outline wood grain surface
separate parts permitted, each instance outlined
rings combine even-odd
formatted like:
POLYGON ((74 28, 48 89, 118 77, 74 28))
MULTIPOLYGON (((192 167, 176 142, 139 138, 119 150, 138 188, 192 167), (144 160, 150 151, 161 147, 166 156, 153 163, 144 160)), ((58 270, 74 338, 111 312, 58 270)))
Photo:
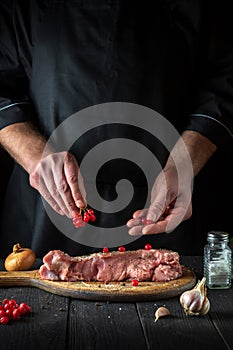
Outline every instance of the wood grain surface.
POLYGON ((57 295, 69 297, 86 300, 101 301, 144 301, 165 299, 180 295, 184 291, 190 289, 196 284, 196 276, 194 271, 190 268, 186 266, 182 266, 183 270, 183 277, 167 282, 139 282, 138 286, 133 287, 130 281, 126 282, 112 282, 108 283, 98 282, 76 282, 50 281, 41 279, 38 270, 26 271, 0 272, 0 287, 3 286, 29 286, 38 288, 57 295))

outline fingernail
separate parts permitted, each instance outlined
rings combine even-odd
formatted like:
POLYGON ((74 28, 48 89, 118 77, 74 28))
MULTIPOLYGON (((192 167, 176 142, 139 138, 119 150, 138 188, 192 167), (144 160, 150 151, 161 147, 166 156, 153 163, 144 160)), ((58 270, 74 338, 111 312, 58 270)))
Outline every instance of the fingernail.
POLYGON ((86 202, 82 200, 77 200, 76 203, 77 207, 81 208, 85 208, 86 206, 86 202))
POLYGON ((129 230, 128 232, 130 236, 139 236, 143 234, 141 233, 136 232, 135 234, 134 230, 129 230))
POLYGON ((147 230, 148 232, 147 227, 144 227, 142 230, 142 235, 147 235, 148 234, 147 230))
POLYGON ((146 218, 147 220, 151 220, 152 222, 156 222, 157 218, 156 214, 150 213, 149 213, 146 218))

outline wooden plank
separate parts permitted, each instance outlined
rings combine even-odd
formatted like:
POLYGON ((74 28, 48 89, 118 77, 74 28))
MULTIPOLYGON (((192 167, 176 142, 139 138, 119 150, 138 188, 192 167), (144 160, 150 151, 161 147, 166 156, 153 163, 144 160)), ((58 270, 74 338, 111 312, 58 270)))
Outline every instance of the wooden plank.
POLYGON ((149 349, 161 349, 172 350, 176 349, 195 350, 201 349, 210 350, 214 348, 223 350, 227 349, 222 339, 211 322, 211 318, 207 315, 202 317, 188 316, 185 314, 179 302, 179 298, 175 298, 152 303, 137 303, 138 310, 140 317, 146 335, 146 339, 149 349), (171 315, 159 319, 155 322, 154 314, 159 306, 165 306, 170 310, 171 315))
POLYGON ((23 287, 25 288, 0 288, 0 300, 7 298, 14 298, 19 303, 24 301, 32 307, 31 314, 24 316, 18 321, 13 321, 7 325, 0 325, 0 348, 3 350, 19 350, 26 349, 30 350, 39 349, 64 350, 66 342, 66 326, 68 314, 68 298, 61 297, 33 288, 23 287))
MULTIPOLYGON (((222 290, 218 289, 214 290, 210 289, 207 289, 208 298, 209 298, 211 305, 210 311, 208 315, 210 318, 220 337, 222 338, 226 348, 232 350, 233 348, 233 301, 233 284, 230 289, 222 290)), ((193 267, 198 279, 201 279, 203 275, 203 257, 199 256, 200 257, 181 257, 182 262, 189 265, 193 267)))
POLYGON ((83 301, 71 300, 70 317, 70 321, 68 331, 68 338, 67 349, 83 350, 84 349, 93 349, 98 350, 109 349, 146 350, 147 348, 142 328, 138 316, 135 304, 131 303, 116 303, 83 301))
POLYGON ((208 290, 208 293, 211 304, 211 314, 210 312, 211 319, 218 332, 223 339, 225 343, 228 350, 232 350, 233 348, 233 290, 233 286, 231 289, 225 290, 208 290))

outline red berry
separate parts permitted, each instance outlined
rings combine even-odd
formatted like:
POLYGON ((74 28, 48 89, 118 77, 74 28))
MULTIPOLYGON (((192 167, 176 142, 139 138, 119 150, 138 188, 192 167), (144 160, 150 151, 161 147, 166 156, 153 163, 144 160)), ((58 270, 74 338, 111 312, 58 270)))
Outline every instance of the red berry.
POLYGON ((82 216, 77 216, 79 217, 75 217, 71 220, 74 222, 78 221, 76 222, 81 221, 82 221, 82 216))
POLYGON ((93 214, 90 215, 90 219, 93 223, 96 219, 96 216, 93 214))
POLYGON ((30 312, 31 309, 30 306, 23 302, 19 305, 18 310, 20 310, 21 314, 25 314, 30 312))
POLYGON ((10 319, 12 317, 13 309, 8 309, 5 311, 5 315, 10 319))
POLYGON ((146 224, 146 218, 144 216, 142 219, 141 217, 141 222, 142 224, 146 224))
POLYGON ((8 324, 10 320, 8 316, 2 316, 0 319, 0 324, 8 324))
POLYGON ((4 304, 8 303, 9 301, 9 299, 5 299, 1 302, 4 304))
POLYGON ((106 247, 103 248, 103 253, 105 253, 109 252, 109 249, 106 247))
POLYGON ((138 286, 138 280, 134 279, 135 280, 132 280, 131 284, 132 282, 132 286, 138 286))
POLYGON ((87 221, 88 223, 91 217, 89 213, 85 212, 83 217, 83 221, 87 223, 87 221))
POLYGON ((5 310, 10 309, 11 309, 12 306, 11 306, 9 302, 4 304, 4 308, 5 310))
POLYGON ((12 299, 10 300, 9 300, 8 304, 10 304, 8 305, 12 307, 16 305, 16 300, 12 299))
POLYGON ((150 244, 146 244, 144 248, 146 250, 151 250, 152 249, 152 245, 150 244))
POLYGON ((80 211, 74 211, 73 214, 73 218, 80 218, 81 216, 79 212, 80 211))
POLYGON ((142 218, 141 219, 141 223, 144 225, 148 225, 153 223, 153 221, 152 220, 148 220, 144 217, 142 218))
POLYGON ((123 252, 125 251, 125 247, 124 246, 120 246, 118 249, 118 251, 123 252))
POLYGON ((81 218, 73 218, 73 224, 76 228, 85 226, 85 222, 82 220, 82 216, 81 218))
POLYGON ((19 320, 22 313, 21 312, 19 308, 15 309, 14 309, 12 313, 12 316, 14 320, 19 320))
POLYGON ((0 311, 0 317, 2 317, 6 315, 4 310, 2 308, 0 311))
POLYGON ((94 215, 94 210, 90 208, 90 209, 87 210, 90 215, 94 215))

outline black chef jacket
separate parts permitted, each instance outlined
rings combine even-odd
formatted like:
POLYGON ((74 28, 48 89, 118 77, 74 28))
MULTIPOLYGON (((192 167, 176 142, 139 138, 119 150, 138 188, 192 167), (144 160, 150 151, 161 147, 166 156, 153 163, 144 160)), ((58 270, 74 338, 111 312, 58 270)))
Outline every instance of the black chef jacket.
MULTIPOLYGON (((28 121, 35 123, 43 135, 49 137, 59 124, 74 113, 88 107, 108 102, 129 102, 148 107, 160 113, 180 132, 184 130, 195 130, 206 136, 227 154, 232 141, 233 83, 232 37, 230 11, 224 1, 217 7, 209 1, 160 0, 144 3, 126 0, 47 0, 24 0, 20 1, 0 1, 0 128, 14 123, 28 121)), ((15 164, 7 189, 1 223, 0 242, 0 252, 2 256, 8 253, 14 243, 20 242, 22 246, 31 246, 38 256, 43 256, 49 249, 61 249, 71 254, 83 254, 96 250, 78 243, 68 238, 55 227, 48 217, 39 194, 29 186, 28 175, 19 165, 15 164)), ((202 252, 206 229, 202 202, 207 204, 209 195, 206 182, 201 180, 200 185, 194 186, 194 213, 192 218, 181 224, 172 233, 143 237, 129 244, 128 249, 140 248, 146 243, 151 243, 156 247, 164 247, 176 250, 183 254, 196 254, 202 252)), ((117 214, 97 212, 97 220, 93 225, 113 226, 119 222, 126 222, 137 208, 143 208, 145 194, 149 190, 144 182, 142 173, 129 162, 118 160, 99 173, 96 181, 100 194, 107 200, 114 199, 116 182, 122 178, 129 178, 135 189, 135 197, 127 209, 117 214)), ((74 149, 79 163, 90 148, 104 140, 119 137, 133 139, 152 149, 163 166, 168 154, 160 144, 147 133, 125 125, 106 125, 93 130, 75 143, 74 149)))

